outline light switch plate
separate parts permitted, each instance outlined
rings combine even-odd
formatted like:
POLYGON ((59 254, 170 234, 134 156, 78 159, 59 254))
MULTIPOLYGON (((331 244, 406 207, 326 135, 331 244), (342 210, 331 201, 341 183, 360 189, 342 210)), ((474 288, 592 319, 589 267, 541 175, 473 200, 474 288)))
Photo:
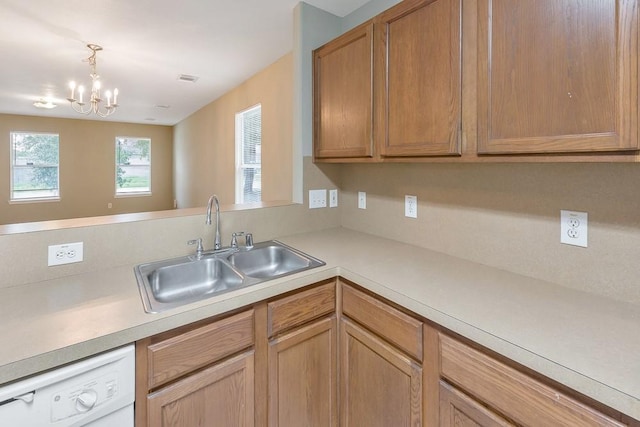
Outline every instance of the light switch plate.
POLYGON ((309 208, 312 209, 319 208, 323 208, 327 206, 326 195, 326 189, 322 189, 320 190, 309 190, 309 208))
POLYGON ((52 266, 59 265, 82 262, 83 260, 83 242, 74 242, 76 243, 71 243, 48 246, 48 266, 52 266))
POLYGON ((417 218, 417 196, 409 195, 405 195, 405 216, 411 218, 417 218))
POLYGON ((358 192, 358 208, 361 209, 366 209, 366 192, 358 192))
POLYGON ((564 210, 561 210, 561 243, 575 246, 586 247, 588 246, 588 213, 564 210))
POLYGON ((337 189, 333 189, 329 191, 329 207, 332 208, 337 207, 338 205, 338 191, 337 189))

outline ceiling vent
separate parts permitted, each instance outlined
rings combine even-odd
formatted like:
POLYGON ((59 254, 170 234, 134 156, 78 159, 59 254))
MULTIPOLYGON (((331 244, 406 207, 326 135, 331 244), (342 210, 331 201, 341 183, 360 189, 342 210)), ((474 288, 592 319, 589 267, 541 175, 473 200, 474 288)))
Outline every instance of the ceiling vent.
POLYGON ((188 82, 195 83, 199 78, 200 77, 190 75, 182 74, 178 76, 178 80, 188 82))

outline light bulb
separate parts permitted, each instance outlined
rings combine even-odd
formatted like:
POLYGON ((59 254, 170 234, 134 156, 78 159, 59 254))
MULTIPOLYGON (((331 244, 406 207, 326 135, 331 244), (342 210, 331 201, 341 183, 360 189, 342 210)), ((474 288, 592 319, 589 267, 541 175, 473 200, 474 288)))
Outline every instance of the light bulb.
POLYGON ((72 81, 69 83, 69 87, 71 91, 71 94, 69 100, 74 100, 75 98, 74 99, 76 85, 74 81, 72 81))

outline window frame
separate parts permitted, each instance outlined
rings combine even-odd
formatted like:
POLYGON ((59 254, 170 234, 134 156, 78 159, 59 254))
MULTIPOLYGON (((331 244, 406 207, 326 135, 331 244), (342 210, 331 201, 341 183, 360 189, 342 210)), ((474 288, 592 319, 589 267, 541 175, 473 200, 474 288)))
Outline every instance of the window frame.
POLYGON ((114 191, 115 189, 114 196, 116 198, 146 197, 152 195, 152 137, 128 136, 115 136, 114 153, 114 191), (122 166, 127 166, 119 162, 119 157, 118 148, 119 140, 144 140, 148 141, 149 162, 148 165, 149 183, 148 190, 136 191, 128 191, 120 192, 118 186, 118 169, 122 166))
POLYGON ((9 156, 10 168, 9 172, 10 176, 9 183, 9 204, 41 203, 44 202, 59 202, 61 199, 60 176, 60 134, 56 132, 28 131, 10 131, 9 140, 9 156), (14 188, 14 175, 15 167, 20 165, 15 165, 15 146, 14 135, 18 134, 27 135, 49 135, 57 137, 57 150, 58 160, 56 165, 51 164, 39 165, 36 167, 51 167, 55 166, 57 170, 57 187, 54 191, 56 195, 51 195, 35 197, 31 197, 15 198, 13 194, 17 191, 14 188))
MULTIPOLYGON (((262 181, 261 177, 262 169, 262 157, 260 149, 260 162, 248 164, 244 162, 244 147, 245 137, 244 139, 245 129, 243 123, 244 116, 249 113, 259 110, 260 118, 260 147, 262 144, 262 106, 260 102, 235 114, 235 169, 234 173, 235 187, 235 204, 250 203, 245 200, 244 183, 244 171, 248 169, 254 169, 260 172, 260 181, 262 181)), ((262 192, 260 189, 260 200, 256 201, 251 201, 251 203, 257 203, 262 201, 262 192)))

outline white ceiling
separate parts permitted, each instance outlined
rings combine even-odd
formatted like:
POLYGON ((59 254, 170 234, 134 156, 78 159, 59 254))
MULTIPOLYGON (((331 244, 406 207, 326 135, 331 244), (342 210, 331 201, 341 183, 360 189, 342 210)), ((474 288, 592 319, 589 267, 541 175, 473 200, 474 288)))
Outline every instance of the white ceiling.
MULTIPOLYGON (((104 50, 97 54, 97 68, 104 89, 119 88, 119 110, 107 119, 114 121, 173 125, 225 93, 291 50, 293 34, 293 10, 298 0, 61 0, 0 0, 0 109, 0 113, 77 118, 85 117, 73 112, 66 99, 69 95, 68 83, 72 80, 90 87, 89 66, 84 60, 89 56, 88 43, 100 44, 104 50), (59 106, 51 110, 36 109, 32 103, 42 98, 49 98, 59 106), (176 79, 181 73, 200 77, 195 84, 176 79)), ((343 17, 369 0, 306 0, 307 3, 343 17)))

